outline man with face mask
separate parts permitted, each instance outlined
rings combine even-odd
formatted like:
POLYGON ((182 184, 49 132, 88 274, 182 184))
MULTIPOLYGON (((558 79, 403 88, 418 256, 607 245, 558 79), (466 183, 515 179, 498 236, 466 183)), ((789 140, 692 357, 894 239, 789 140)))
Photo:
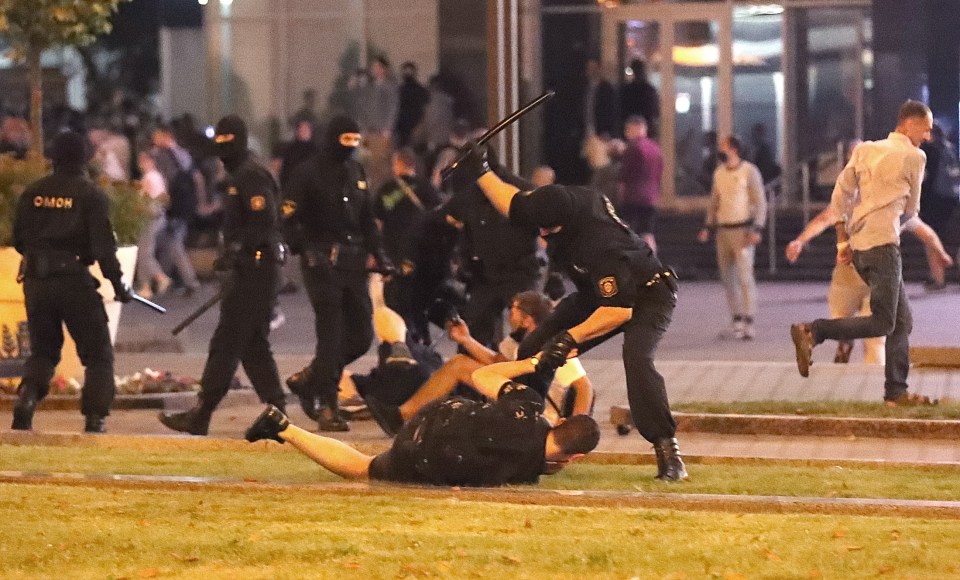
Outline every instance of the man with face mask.
POLYGON ((311 364, 287 379, 287 384, 298 397, 305 413, 325 431, 348 431, 350 426, 338 415, 338 384, 344 367, 364 354, 372 342, 372 307, 367 284, 367 269, 373 265, 386 269, 390 264, 383 253, 372 200, 363 166, 352 157, 361 140, 359 125, 350 118, 341 116, 330 120, 318 154, 295 169, 287 184, 282 208, 286 238, 294 253, 300 253, 304 284, 316 315, 316 351, 311 364))
POLYGON ((67 131, 56 138, 51 151, 54 173, 30 185, 19 197, 13 229, 13 245, 23 256, 21 271, 32 353, 27 361, 14 410, 12 430, 31 430, 35 407, 46 395, 62 350, 64 324, 75 341, 78 355, 86 370, 80 408, 85 417, 85 433, 101 433, 115 393, 113 352, 103 302, 88 268, 95 260, 114 289, 117 301, 129 302, 132 297, 129 287, 121 280, 121 269, 116 257, 115 239, 108 212, 109 198, 87 177, 85 167, 91 156, 86 137, 67 131))
POLYGON ((465 178, 474 179, 493 206, 513 224, 539 232, 546 240, 549 259, 573 281, 577 290, 564 298, 549 317, 521 341, 518 358, 533 357, 534 375, 523 381, 542 394, 558 368, 563 365, 574 350, 582 353, 620 332, 624 334, 623 358, 631 413, 640 434, 653 444, 657 459, 658 471, 656 478, 665 481, 678 481, 688 477, 675 436, 676 424, 670 410, 663 378, 655 369, 653 357, 659 342, 670 323, 676 303, 677 286, 674 273, 662 265, 649 247, 623 223, 606 197, 588 188, 550 185, 523 192, 503 180, 489 168, 484 147, 472 146, 470 154, 458 168, 465 178))
POLYGON ((278 371, 269 343, 269 322, 278 287, 280 267, 285 258, 279 227, 278 186, 268 171, 256 163, 247 149, 248 135, 244 121, 234 114, 220 120, 215 128, 215 146, 227 172, 222 254, 215 263, 216 269, 223 274, 224 291, 218 325, 211 340, 208 358, 203 372, 198 402, 191 410, 177 413, 161 413, 158 418, 164 425, 174 430, 195 435, 206 435, 213 411, 227 393, 237 368, 241 362, 261 401, 284 409, 285 399, 278 371))

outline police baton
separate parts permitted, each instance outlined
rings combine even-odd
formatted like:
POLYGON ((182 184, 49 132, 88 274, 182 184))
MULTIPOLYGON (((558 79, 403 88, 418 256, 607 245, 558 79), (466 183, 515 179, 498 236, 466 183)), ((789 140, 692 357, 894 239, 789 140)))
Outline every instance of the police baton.
POLYGON ((135 293, 131 292, 131 296, 132 300, 137 302, 161 314, 166 313, 167 309, 166 308, 143 297, 135 293))
MULTIPOLYGON (((543 103, 555 96, 555 91, 550 90, 544 93, 540 96, 526 105, 510 114, 481 136, 477 141, 474 147, 479 147, 490 141, 494 137, 511 124, 543 103)), ((441 171, 441 180, 445 182, 469 155, 473 149, 471 148, 463 153, 453 162, 441 171)))
POLYGON ((176 336, 188 326, 222 300, 227 288, 227 284, 225 281, 219 291, 215 294, 189 315, 180 323, 172 329, 172 335, 176 336))

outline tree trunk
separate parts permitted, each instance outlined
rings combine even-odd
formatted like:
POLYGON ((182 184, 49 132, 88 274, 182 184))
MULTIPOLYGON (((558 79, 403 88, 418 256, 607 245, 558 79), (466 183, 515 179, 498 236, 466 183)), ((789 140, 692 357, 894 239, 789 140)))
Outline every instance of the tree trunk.
POLYGON ((29 47, 27 57, 31 107, 30 109, 31 139, 29 155, 35 158, 42 158, 44 151, 42 116, 43 97, 42 86, 41 49, 37 47, 29 47))

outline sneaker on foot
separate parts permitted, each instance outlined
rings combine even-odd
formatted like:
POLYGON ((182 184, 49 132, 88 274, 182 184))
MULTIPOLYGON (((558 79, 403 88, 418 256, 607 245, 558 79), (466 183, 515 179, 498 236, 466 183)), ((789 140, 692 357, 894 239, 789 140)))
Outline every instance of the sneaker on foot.
POLYGON ((279 434, 287 428, 290 424, 289 420, 281 410, 273 405, 268 405, 266 409, 262 412, 248 429, 245 434, 245 439, 249 442, 253 442, 261 440, 270 439, 278 442, 282 444, 284 440, 279 434))

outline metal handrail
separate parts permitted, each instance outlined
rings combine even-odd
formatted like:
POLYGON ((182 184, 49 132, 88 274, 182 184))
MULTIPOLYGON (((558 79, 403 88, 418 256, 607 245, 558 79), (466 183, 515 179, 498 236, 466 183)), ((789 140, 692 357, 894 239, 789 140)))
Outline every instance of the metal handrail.
POLYGON ((777 202, 784 190, 783 183, 783 176, 781 175, 765 184, 764 188, 767 201, 767 236, 769 257, 768 264, 768 270, 770 274, 777 274, 776 255, 776 234, 777 202))

